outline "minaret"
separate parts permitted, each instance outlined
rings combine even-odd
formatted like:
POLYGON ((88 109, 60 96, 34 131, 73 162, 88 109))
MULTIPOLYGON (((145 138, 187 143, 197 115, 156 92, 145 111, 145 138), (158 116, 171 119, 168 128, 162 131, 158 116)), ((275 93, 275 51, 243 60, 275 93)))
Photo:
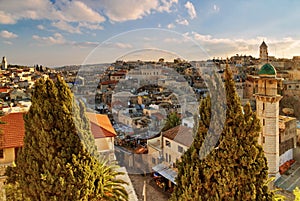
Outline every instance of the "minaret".
POLYGON ((1 68, 2 70, 6 70, 7 68, 7 63, 5 55, 2 60, 2 64, 1 68))
POLYGON ((259 76, 256 82, 258 87, 257 92, 255 95, 256 101, 256 109, 257 115, 260 120, 262 127, 261 133, 258 142, 262 145, 268 164, 268 171, 269 177, 275 176, 275 180, 280 176, 279 171, 279 102, 283 96, 277 94, 277 88, 279 84, 282 80, 282 78, 276 78, 276 70, 271 64, 267 63, 263 65, 258 73, 259 76))
POLYGON ((260 46, 260 61, 263 65, 264 64, 268 62, 268 47, 264 41, 263 41, 261 45, 260 46))

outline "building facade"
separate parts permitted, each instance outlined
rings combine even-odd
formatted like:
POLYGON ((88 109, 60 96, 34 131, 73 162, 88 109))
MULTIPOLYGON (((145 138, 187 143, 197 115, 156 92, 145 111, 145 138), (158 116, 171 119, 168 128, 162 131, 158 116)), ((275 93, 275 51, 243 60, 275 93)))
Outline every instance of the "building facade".
POLYGON ((279 83, 283 80, 276 77, 276 70, 271 64, 267 63, 263 65, 258 73, 257 86, 258 84, 257 92, 255 95, 256 99, 256 103, 257 115, 261 122, 262 128, 261 133, 259 138, 259 142, 262 146, 268 163, 268 173, 270 177, 273 176, 277 179, 280 176, 279 171, 280 160, 279 145, 280 144, 279 137, 279 102, 283 96, 277 94, 277 87, 279 83))

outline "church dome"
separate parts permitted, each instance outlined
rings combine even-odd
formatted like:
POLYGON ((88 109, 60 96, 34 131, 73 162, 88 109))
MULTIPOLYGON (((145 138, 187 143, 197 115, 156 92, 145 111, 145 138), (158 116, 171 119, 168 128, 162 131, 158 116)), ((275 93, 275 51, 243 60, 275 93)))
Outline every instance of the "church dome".
POLYGON ((263 65, 260 69, 258 73, 258 75, 263 76, 276 76, 276 71, 273 65, 272 65, 268 63, 267 63, 263 65))

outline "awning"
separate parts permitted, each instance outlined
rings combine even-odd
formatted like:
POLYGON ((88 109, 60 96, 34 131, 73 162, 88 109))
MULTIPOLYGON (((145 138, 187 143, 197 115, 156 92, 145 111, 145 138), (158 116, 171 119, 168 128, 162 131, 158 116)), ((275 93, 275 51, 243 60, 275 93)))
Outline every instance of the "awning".
POLYGON ((169 180, 173 183, 176 184, 175 179, 177 177, 177 173, 174 169, 170 168, 167 164, 161 163, 157 165, 152 168, 155 172, 157 172, 164 177, 169 180))

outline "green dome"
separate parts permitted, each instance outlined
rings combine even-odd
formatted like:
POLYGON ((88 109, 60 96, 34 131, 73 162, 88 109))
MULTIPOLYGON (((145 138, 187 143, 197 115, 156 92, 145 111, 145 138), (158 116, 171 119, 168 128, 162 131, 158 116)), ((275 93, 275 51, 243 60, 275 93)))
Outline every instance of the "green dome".
POLYGON ((261 67, 261 68, 258 73, 260 75, 276 75, 276 71, 274 67, 275 66, 270 65, 272 64, 267 63, 265 64, 261 67))

